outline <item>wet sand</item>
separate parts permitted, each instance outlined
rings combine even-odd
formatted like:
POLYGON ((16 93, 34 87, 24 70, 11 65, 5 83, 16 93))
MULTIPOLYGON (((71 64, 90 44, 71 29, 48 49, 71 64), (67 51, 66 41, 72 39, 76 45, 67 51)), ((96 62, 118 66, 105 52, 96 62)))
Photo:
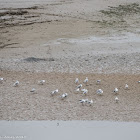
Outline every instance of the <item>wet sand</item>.
MULTIPOLYGON (((19 8, 10 8, 10 6, 4 9, 8 12, 3 12, 3 8, 0 9, 2 15, 0 24, 1 28, 0 33, 0 69, 3 70, 15 71, 54 72, 77 73, 115 73, 140 74, 140 56, 139 54, 140 50, 139 46, 140 42, 140 24, 139 20, 140 10, 139 1, 133 1, 133 3, 124 0, 115 2, 100 0, 102 1, 95 1, 95 5, 93 1, 83 1, 83 3, 76 1, 63 1, 56 3, 54 0, 45 4, 35 4, 39 1, 32 2, 32 6, 21 8, 19 3, 19 8), (75 8, 75 4, 79 10, 69 9, 68 6, 75 8), (83 9, 78 7, 83 6, 83 9), (39 63, 34 63, 35 60, 39 63), (92 8, 91 5, 94 5, 92 8)), ((5 8, 7 3, 3 2, 5 8)))
POLYGON ((140 121, 139 100, 140 102, 140 85, 136 82, 140 80, 140 25, 140 4, 138 0, 124 0, 112 2, 111 0, 85 1, 74 0, 60 1, 26 1, 26 3, 21 3, 17 0, 12 1, 12 3, 8 0, 4 1, 0 0, 0 77, 4 77, 4 82, 0 86, 0 119, 3 120, 99 120, 132 121, 140 121), (74 83, 75 77, 79 77, 81 84, 86 77, 90 78, 88 86, 83 86, 90 90, 86 97, 81 93, 75 94, 74 91, 76 86, 74 83), (93 106, 83 106, 77 101, 83 98, 93 99, 94 103, 93 106), (113 91, 115 87, 119 87, 119 94, 117 95, 120 100, 118 104, 115 103, 114 98, 113 91), (63 101, 59 100, 59 96, 66 91, 69 95, 67 99, 63 101), (57 96, 50 97, 50 92, 58 88, 60 92, 57 96), (37 85, 37 81, 45 78, 46 82, 45 85, 41 86, 37 85), (104 91, 103 96, 98 96, 95 91, 100 88, 104 91), (16 80, 20 80, 20 86, 15 88, 13 84, 16 80), (37 88, 37 94, 30 93, 31 88, 37 88), (123 90, 126 83, 129 85, 130 90, 123 90), (96 80, 102 79, 101 85, 96 85, 96 80))

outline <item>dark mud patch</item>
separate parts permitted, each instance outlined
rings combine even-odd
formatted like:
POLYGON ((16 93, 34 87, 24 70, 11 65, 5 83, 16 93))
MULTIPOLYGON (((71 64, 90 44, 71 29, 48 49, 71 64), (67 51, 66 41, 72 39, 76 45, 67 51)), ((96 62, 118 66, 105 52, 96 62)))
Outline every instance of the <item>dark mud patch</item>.
POLYGON ((124 29, 128 27, 129 26, 127 22, 128 21, 126 21, 123 19, 115 19, 113 20, 111 19, 107 20, 103 19, 101 20, 93 22, 99 25, 104 28, 107 27, 113 27, 114 29, 117 28, 124 28, 124 29))
POLYGON ((17 44, 19 43, 12 43, 6 44, 0 43, 0 49, 2 49, 6 47, 8 48, 18 48, 16 47, 7 47, 8 46, 17 44))
POLYGON ((33 7, 21 8, 1 8, 0 10, 32 10, 43 9, 38 7, 39 6, 31 6, 33 7))
MULTIPOLYGON (((47 18, 41 18, 44 13, 39 13, 35 11, 39 9, 44 9, 41 5, 40 7, 36 6, 32 6, 34 7, 22 8, 4 8, 0 9, 0 28, 10 27, 17 26, 31 25, 37 23, 44 23, 48 22, 48 23, 52 22, 52 20, 51 20, 47 18)), ((58 21, 59 20, 54 20, 54 21, 58 21)))
POLYGON ((120 5, 117 7, 113 7, 109 6, 109 9, 105 10, 104 10, 99 11, 105 15, 110 16, 108 17, 117 16, 121 16, 122 17, 123 16, 135 14, 140 14, 140 7, 138 3, 134 3, 125 5, 120 5))
POLYGON ((34 62, 47 61, 55 61, 54 58, 37 58, 33 57, 29 57, 23 60, 29 62, 34 62))
POLYGON ((104 10, 100 10, 99 13, 101 14, 100 16, 102 17, 101 20, 95 21, 94 22, 99 25, 103 28, 109 27, 118 28, 123 28, 124 30, 132 25, 136 24, 135 25, 135 27, 139 26, 140 16, 140 5, 137 3, 130 3, 132 4, 127 4, 121 5, 114 7, 109 6, 108 9, 104 10))
POLYGON ((0 13, 0 17, 3 16, 10 15, 8 16, 17 15, 23 15, 28 14, 28 11, 22 10, 9 10, 11 11, 7 11, 0 13))
POLYGON ((35 20, 37 20, 37 18, 40 18, 40 14, 38 14, 34 12, 33 11, 33 10, 37 10, 38 8, 38 6, 32 6, 34 7, 22 8, 6 8, 0 9, 0 28, 9 27, 21 25, 30 25, 35 23, 35 20))

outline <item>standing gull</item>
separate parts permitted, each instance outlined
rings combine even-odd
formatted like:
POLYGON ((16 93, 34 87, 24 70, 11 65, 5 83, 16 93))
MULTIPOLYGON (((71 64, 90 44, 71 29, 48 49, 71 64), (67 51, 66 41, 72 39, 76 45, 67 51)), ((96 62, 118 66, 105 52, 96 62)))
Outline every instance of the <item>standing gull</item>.
POLYGON ((85 102, 85 99, 83 99, 79 100, 80 104, 81 102, 83 106, 85 102))
POLYGON ((115 94, 119 93, 118 92, 118 88, 115 88, 114 91, 115 94))
POLYGON ((85 95, 89 92, 88 91, 86 88, 83 92, 84 96, 85 95))
POLYGON ((125 89, 129 89, 127 88, 129 87, 127 83, 125 86, 125 89))
POLYGON ((34 88, 32 88, 30 92, 35 93, 36 89, 34 88))
POLYGON ((57 94, 58 93, 58 89, 57 89, 53 91, 52 90, 51 95, 57 94))
POLYGON ((88 77, 86 77, 86 79, 84 81, 85 84, 89 83, 88 82, 88 77))
POLYGON ((91 104, 93 104, 93 100, 89 100, 91 101, 88 101, 88 103, 91 107, 91 104))
POLYGON ((99 95, 102 95, 103 94, 103 90, 101 89, 99 89, 95 92, 99 95))
POLYGON ((69 94, 65 93, 61 95, 60 98, 63 99, 67 97, 68 95, 69 94))
POLYGON ((81 89, 82 93, 83 92, 87 89, 83 88, 85 89, 81 89))
POLYGON ((79 100, 80 104, 81 102, 82 104, 83 105, 88 102, 88 99, 83 99, 79 100))
POLYGON ((78 87, 75 91, 75 93, 79 93, 80 89, 78 87))
POLYGON ((115 97, 115 102, 118 103, 119 101, 118 97, 115 97))
POLYGON ((45 80, 40 80, 42 81, 38 81, 38 84, 43 85, 45 82, 45 80))
POLYGON ((79 79, 77 77, 75 80, 76 85, 77 84, 79 83, 79 79))
POLYGON ((81 84, 77 86, 77 88, 81 88, 82 86, 82 84, 81 84))

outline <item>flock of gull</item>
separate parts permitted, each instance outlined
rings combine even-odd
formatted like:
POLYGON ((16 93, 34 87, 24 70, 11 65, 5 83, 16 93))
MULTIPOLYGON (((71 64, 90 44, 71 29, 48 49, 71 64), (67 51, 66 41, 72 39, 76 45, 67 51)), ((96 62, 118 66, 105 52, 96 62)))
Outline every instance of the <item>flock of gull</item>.
MULTIPOLYGON (((88 89, 82 88, 84 86, 81 84, 79 84, 79 79, 77 78, 76 77, 75 82, 76 86, 75 93, 80 93, 81 91, 83 95, 87 95, 88 93, 88 89)), ((86 99, 80 99, 79 102, 83 105, 87 104, 91 105, 93 104, 93 100, 91 99, 92 100, 86 99)), ((68 95, 68 93, 63 93, 60 97, 62 100, 66 98, 68 95)), ((101 89, 99 89, 95 92, 99 95, 103 95, 103 90, 101 89)), ((55 90, 50 93, 51 95, 52 96, 53 96, 59 92, 59 90, 57 89, 55 90)), ((88 82, 88 78, 87 76, 83 82, 87 87, 88 82)), ((118 88, 115 88, 113 91, 114 94, 117 95, 119 91, 118 88)), ((40 85, 42 85, 47 81, 43 80, 40 80, 42 81, 38 81, 39 86, 40 85)), ((19 86, 19 81, 17 81, 12 85, 15 87, 19 86)), ((32 88, 30 92, 35 93, 36 93, 36 89, 34 88, 32 88)), ((120 102, 119 101, 119 99, 116 95, 115 100, 116 103, 120 102)), ((129 87, 128 84, 125 84, 125 88, 126 90, 130 88, 129 87)), ((101 84, 101 80, 97 80, 96 83, 96 84, 100 85, 98 84, 101 84)), ((0 78, 0 83, 3 83, 4 79, 5 78, 0 78)), ((137 82, 140 83, 140 81, 137 82)))

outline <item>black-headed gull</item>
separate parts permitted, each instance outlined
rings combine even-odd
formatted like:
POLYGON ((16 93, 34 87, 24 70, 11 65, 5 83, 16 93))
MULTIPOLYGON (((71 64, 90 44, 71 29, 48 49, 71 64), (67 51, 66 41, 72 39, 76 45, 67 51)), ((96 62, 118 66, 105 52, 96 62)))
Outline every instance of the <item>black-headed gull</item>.
POLYGON ((99 95, 102 95, 103 94, 103 90, 101 89, 99 89, 95 92, 99 95))
POLYGON ((119 101, 118 97, 115 97, 115 102, 118 103, 119 101))
POLYGON ((57 89, 53 91, 52 90, 51 95, 57 94, 58 93, 58 89, 57 89))
POLYGON ((81 88, 82 86, 82 84, 81 84, 77 86, 77 88, 81 88))
POLYGON ((88 100, 89 99, 85 100, 87 99, 83 99, 79 100, 80 104, 81 102, 83 106, 88 100))
POLYGON ((78 87, 75 91, 75 93, 79 93, 80 89, 78 87))
POLYGON ((83 82, 87 84, 88 82, 88 77, 86 77, 86 78, 83 82))
POLYGON ((93 100, 91 100, 89 101, 88 102, 89 105, 93 104, 93 100))
POLYGON ((19 85, 19 81, 17 81, 12 85, 15 87, 17 87, 19 85))
POLYGON ((82 93, 83 92, 87 89, 83 88, 85 89, 81 89, 82 93))
POLYGON ((42 81, 38 81, 38 84, 43 85, 45 82, 45 80, 40 80, 42 81))
POLYGON ((65 93, 61 95, 60 98, 63 99, 67 97, 68 95, 69 94, 65 93))
POLYGON ((35 93, 36 89, 34 88, 32 88, 30 92, 31 92, 35 93))
POLYGON ((87 99, 85 99, 85 101, 87 104, 89 100, 87 99))
POLYGON ((118 88, 115 88, 113 92, 116 94, 118 93, 118 88))
POLYGON ((128 85, 126 83, 125 85, 125 89, 128 89, 128 85))
POLYGON ((75 80, 76 85, 77 84, 79 83, 79 79, 77 77, 75 80))
POLYGON ((89 92, 88 91, 86 88, 83 92, 84 96, 85 95, 89 92))
POLYGON ((78 102, 82 103, 82 106, 85 102, 85 99, 78 100, 80 101, 78 102))
POLYGON ((125 89, 129 89, 127 88, 129 87, 127 83, 125 86, 125 89))

